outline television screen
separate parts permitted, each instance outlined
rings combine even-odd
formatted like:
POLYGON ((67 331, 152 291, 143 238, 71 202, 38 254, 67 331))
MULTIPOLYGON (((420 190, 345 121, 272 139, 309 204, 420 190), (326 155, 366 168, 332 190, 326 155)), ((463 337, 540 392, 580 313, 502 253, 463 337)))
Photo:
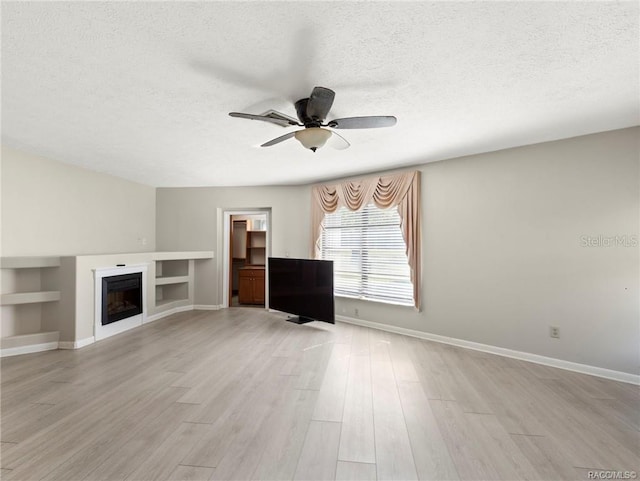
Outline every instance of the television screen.
POLYGON ((269 257, 268 264, 269 308, 298 316, 300 319, 291 319, 295 322, 302 323, 314 320, 335 323, 333 283, 333 261, 269 257))

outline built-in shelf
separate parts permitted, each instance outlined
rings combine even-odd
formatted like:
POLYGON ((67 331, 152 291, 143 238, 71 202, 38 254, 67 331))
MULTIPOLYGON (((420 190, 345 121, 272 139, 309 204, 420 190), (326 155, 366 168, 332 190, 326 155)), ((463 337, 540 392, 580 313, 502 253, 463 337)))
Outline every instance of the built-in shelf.
POLYGON ((156 307, 161 307, 165 308, 174 307, 180 305, 184 305, 187 300, 188 302, 188 299, 164 299, 162 300, 156 301, 156 307))
POLYGON ((49 332, 41 332, 29 334, 10 336, 0 339, 0 345, 2 349, 8 349, 22 347, 39 344, 57 343, 59 339, 59 331, 51 331, 49 332))
POLYGON ((50 306, 61 299, 61 293, 59 289, 59 268, 61 264, 61 258, 57 256, 32 256, 28 257, 0 257, 0 266, 2 270, 2 287, 4 292, 0 296, 0 303, 3 307, 2 331, 5 335, 0 341, 1 356, 6 356, 57 349, 59 336, 57 314, 56 308, 50 306))
POLYGON ((188 301, 190 297, 190 289, 189 276, 187 276, 187 282, 156 284, 156 307, 160 307, 166 304, 166 302, 183 301, 188 301))
POLYGON ((60 257, 56 256, 34 256, 32 257, 4 257, 0 258, 0 267, 3 269, 16 269, 33 268, 56 267, 60 266, 60 257))
POLYGON ((213 258, 213 251, 199 251, 197 252, 167 253, 159 253, 155 257, 155 273, 154 284, 155 301, 152 305, 156 314, 193 303, 193 296, 195 269, 195 261, 197 260, 213 258))
POLYGON ((156 261, 186 260, 190 260, 209 259, 213 258, 213 251, 188 251, 184 252, 156 252, 152 253, 152 259, 156 261))
POLYGON ((156 261, 156 278, 164 278, 181 277, 188 276, 189 272, 189 260, 184 260, 181 259, 177 260, 170 260, 156 261))
POLYGON ((0 305, 11 305, 35 303, 40 303, 56 301, 60 300, 61 295, 59 291, 39 291, 35 292, 26 292, 2 294, 0 298, 0 305))
POLYGON ((165 285, 185 283, 189 283, 189 275, 183 276, 158 277, 155 278, 155 282, 156 286, 165 285))
POLYGON ((247 234, 246 243, 246 256, 247 264, 252 265, 265 265, 266 261, 266 231, 255 231, 249 230, 245 233, 247 234))
POLYGON ((188 259, 166 259, 155 262, 156 269, 155 288, 155 309, 171 307, 169 304, 177 301, 187 301, 189 298, 189 282, 191 278, 190 271, 193 267, 193 261, 188 259))

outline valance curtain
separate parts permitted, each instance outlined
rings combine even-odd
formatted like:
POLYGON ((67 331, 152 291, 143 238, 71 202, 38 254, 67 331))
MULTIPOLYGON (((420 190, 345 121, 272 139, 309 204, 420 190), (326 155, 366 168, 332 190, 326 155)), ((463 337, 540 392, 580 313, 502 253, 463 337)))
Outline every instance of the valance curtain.
POLYGON ((316 258, 320 257, 320 242, 322 230, 322 225, 325 213, 333 213, 343 205, 354 212, 373 202, 378 208, 385 209, 398 206, 398 211, 402 220, 401 227, 406 246, 406 252, 411 273, 413 288, 415 307, 420 308, 420 270, 421 266, 420 251, 421 242, 420 235, 420 216, 419 212, 420 200, 420 171, 414 171, 394 175, 366 178, 338 184, 325 184, 313 186, 312 191, 312 212, 311 219, 313 251, 316 258))

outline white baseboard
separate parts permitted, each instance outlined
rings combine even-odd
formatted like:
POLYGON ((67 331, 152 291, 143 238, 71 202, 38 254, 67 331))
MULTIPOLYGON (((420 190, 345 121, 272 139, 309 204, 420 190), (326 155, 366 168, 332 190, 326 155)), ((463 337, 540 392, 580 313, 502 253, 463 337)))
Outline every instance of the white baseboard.
POLYGON ((568 361, 499 347, 420 331, 343 316, 335 316, 338 321, 418 338, 502 356, 531 362, 548 366, 632 384, 640 385, 640 375, 617 371, 568 361))
POLYGON ((194 305, 193 308, 195 310, 217 310, 221 309, 221 305, 194 305))
POLYGON ((95 337, 91 336, 91 337, 74 341, 60 341, 58 344, 58 349, 79 349, 86 346, 95 343, 95 337))
POLYGON ((50 342, 20 346, 10 348, 0 349, 0 357, 6 357, 24 354, 40 352, 58 349, 58 341, 53 341, 55 342, 50 342))

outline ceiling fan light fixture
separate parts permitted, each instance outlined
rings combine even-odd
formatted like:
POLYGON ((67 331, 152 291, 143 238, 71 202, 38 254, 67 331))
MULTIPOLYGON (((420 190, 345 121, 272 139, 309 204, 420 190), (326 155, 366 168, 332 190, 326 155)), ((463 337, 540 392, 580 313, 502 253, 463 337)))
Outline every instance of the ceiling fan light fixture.
POLYGON ((289 132, 262 144, 261 147, 269 147, 295 137, 305 148, 315 151, 322 146, 331 138, 331 146, 337 149, 344 149, 349 147, 350 143, 336 132, 322 127, 329 127, 333 129, 365 129, 395 126, 397 119, 393 116, 366 116, 341 118, 325 121, 334 101, 335 92, 328 88, 316 86, 309 97, 300 99, 294 103, 298 120, 275 111, 268 111, 260 115, 238 112, 230 112, 229 116, 255 120, 259 120, 276 124, 285 127, 293 126, 304 127, 304 129, 294 132, 289 132))
POLYGON ((295 132, 295 138, 306 148, 315 152, 318 148, 323 147, 332 134, 332 131, 318 127, 311 127, 295 132))

